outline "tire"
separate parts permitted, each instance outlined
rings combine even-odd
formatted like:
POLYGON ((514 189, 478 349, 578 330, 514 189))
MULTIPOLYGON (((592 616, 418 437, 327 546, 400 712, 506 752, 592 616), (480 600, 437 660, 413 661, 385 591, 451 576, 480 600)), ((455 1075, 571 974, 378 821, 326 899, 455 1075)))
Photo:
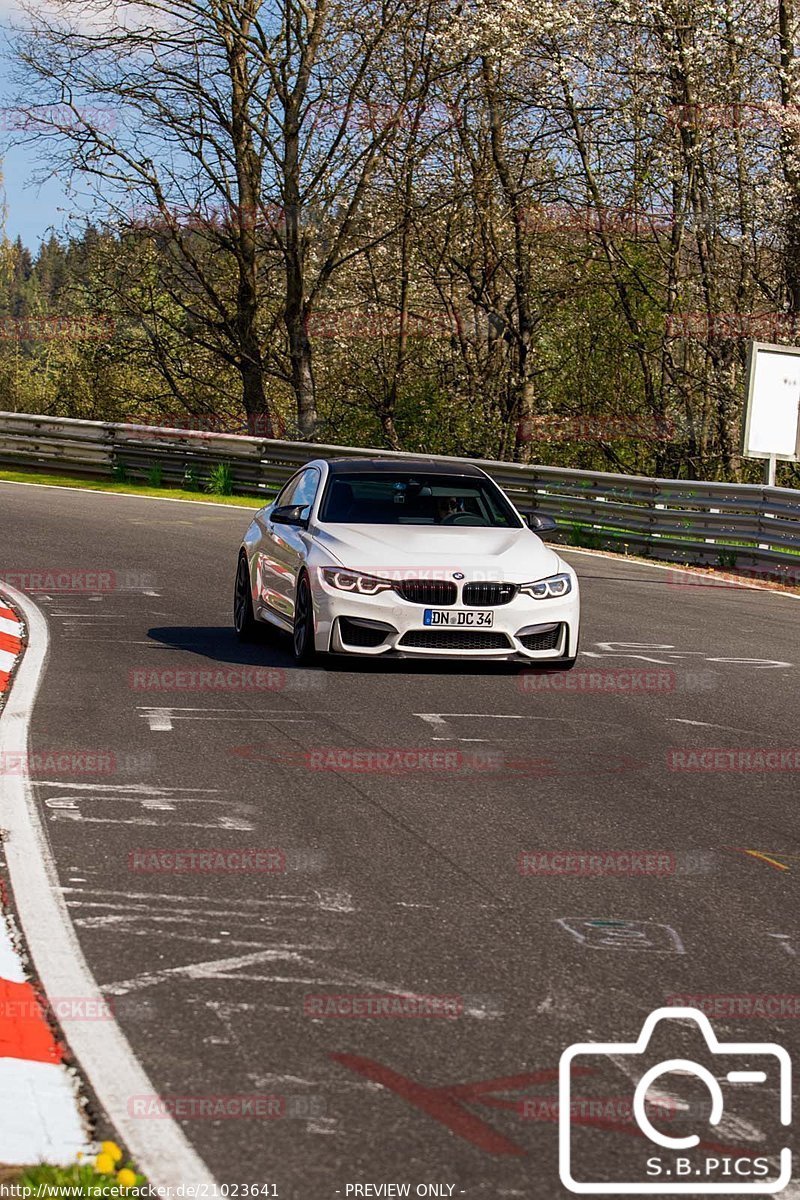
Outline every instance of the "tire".
POLYGON ((238 561, 234 592, 234 604, 233 608, 234 626, 238 638, 242 641, 251 641, 255 639, 258 627, 253 610, 249 570, 246 554, 241 553, 238 561))
POLYGON ((296 662, 302 664, 310 664, 316 656, 314 633, 313 601, 310 586, 307 575, 302 574, 298 581, 295 604, 295 613, 293 639, 293 649, 296 662))

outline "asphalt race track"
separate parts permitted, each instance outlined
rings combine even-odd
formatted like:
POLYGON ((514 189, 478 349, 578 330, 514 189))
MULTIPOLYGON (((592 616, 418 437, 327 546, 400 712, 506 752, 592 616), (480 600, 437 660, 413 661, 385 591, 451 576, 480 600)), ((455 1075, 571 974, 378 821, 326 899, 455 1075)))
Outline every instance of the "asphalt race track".
MULTIPOLYGON (((797 750, 800 607, 796 599, 760 590, 705 586, 670 569, 566 551, 582 582, 584 619, 580 659, 572 675, 533 676, 505 666, 349 662, 298 670, 279 635, 243 649, 231 631, 231 594, 239 540, 250 518, 242 509, 0 484, 4 544, 0 575, 33 598, 48 621, 52 648, 31 725, 36 791, 83 952, 159 1098, 272 1096, 274 1117, 183 1115, 179 1124, 219 1182, 274 1184, 280 1197, 313 1200, 356 1194, 353 1184, 438 1184, 440 1196, 562 1198, 555 1117, 558 1057, 572 1042, 634 1041, 648 1013, 681 997, 716 997, 715 1031, 726 1041, 776 1042, 797 1052, 800 981, 798 770, 797 750), (272 849, 271 870, 174 870, 168 851, 272 849), (326 1015, 360 997, 449 997, 433 1015, 326 1015), (111 583, 66 594, 30 588, 30 573, 81 570, 111 577, 111 583), (49 753, 97 751, 100 769, 49 770, 49 753), (590 857, 608 851, 636 852, 610 873, 599 874, 590 857), (701 755, 709 749, 747 751, 747 757, 701 755)), ((652 1150, 624 1124, 633 1084, 622 1060, 581 1080, 578 1095, 603 1099, 576 1135, 586 1179, 641 1166, 652 1150)), ((718 1151, 775 1148, 776 1090, 772 1079, 762 1091, 740 1087, 713 1139, 718 1151)), ((677 1080, 678 1100, 700 1104, 687 1077, 677 1080)))

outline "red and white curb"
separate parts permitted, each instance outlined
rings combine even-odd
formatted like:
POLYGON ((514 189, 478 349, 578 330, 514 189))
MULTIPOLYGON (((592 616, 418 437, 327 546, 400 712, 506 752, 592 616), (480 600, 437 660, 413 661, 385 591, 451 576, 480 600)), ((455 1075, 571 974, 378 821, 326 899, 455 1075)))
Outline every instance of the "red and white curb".
MULTIPOLYGON (((74 1162, 79 1152, 87 1153, 87 1132, 82 1116, 75 1080, 63 1063, 64 1052, 47 1019, 44 1004, 32 983, 27 978, 4 902, 4 890, 0 880, 0 1164, 28 1165, 41 1162, 64 1165, 74 1162)), ((11 686, 13 673, 25 648, 25 628, 16 611, 0 600, 0 706, 11 686)))
MULTIPOLYGON (((0 821, 6 865, 26 947, 50 1010, 58 1013, 72 1057, 91 1088, 119 1142, 124 1145, 140 1171, 164 1194, 216 1195, 220 1187, 175 1120, 167 1114, 156 1120, 141 1120, 132 1107, 133 1097, 152 1097, 156 1091, 123 1032, 103 1002, 101 991, 83 952, 63 894, 53 853, 27 767, 31 717, 49 652, 49 632, 45 616, 31 598, 4 582, 0 590, 0 606, 13 612, 11 637, 21 637, 22 652, 17 651, 4 697, 0 693, 0 763, 11 760, 23 768, 4 773, 0 768, 0 821), (104 1019, 81 1019, 81 1010, 105 1010, 104 1019), (64 1016, 74 1004, 76 1016, 64 1016), (194 1192, 176 1190, 191 1185, 194 1192)), ((57 1043, 49 1042, 36 1043, 46 1058, 5 1053, 0 1039, 0 1163, 70 1162, 85 1145, 87 1134, 82 1124, 78 1093, 71 1074, 61 1060, 57 1043)), ((10 976, 7 984, 30 987, 20 973, 10 976)), ((0 1032, 7 1028, 0 1006, 0 1032)), ((14 955, 15 971, 21 972, 18 956, 14 955)), ((35 1037, 44 1038, 41 1027, 35 1037)))
POLYGON ((15 611, 3 603, 0 596, 0 704, 2 704, 2 696, 9 689, 12 672, 23 649, 24 628, 15 611))
POLYGON ((79 1152, 88 1153, 90 1149, 74 1078, 63 1064, 63 1051, 46 1018, 43 1003, 33 985, 27 981, 20 957, 12 938, 7 916, 0 916, 0 1164, 19 1165, 43 1163, 62 1165, 74 1163, 79 1152))

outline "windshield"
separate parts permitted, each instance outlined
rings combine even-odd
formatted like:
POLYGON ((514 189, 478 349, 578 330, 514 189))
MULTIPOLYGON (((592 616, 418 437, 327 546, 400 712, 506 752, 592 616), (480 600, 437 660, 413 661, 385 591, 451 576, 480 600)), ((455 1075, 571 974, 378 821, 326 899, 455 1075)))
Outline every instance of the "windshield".
POLYGON ((329 477, 319 514, 319 521, 333 523, 390 525, 461 526, 504 528, 520 528, 522 524, 500 489, 489 479, 451 474, 398 471, 338 473, 329 477))

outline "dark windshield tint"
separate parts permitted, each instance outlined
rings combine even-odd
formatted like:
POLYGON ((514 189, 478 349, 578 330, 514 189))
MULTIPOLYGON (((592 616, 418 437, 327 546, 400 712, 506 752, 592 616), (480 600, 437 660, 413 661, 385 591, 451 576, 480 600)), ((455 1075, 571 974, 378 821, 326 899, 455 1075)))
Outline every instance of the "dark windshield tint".
POLYGON ((344 473, 329 476, 319 515, 321 522, 356 524, 495 527, 518 528, 522 526, 503 494, 490 480, 456 475, 399 471, 344 473))

